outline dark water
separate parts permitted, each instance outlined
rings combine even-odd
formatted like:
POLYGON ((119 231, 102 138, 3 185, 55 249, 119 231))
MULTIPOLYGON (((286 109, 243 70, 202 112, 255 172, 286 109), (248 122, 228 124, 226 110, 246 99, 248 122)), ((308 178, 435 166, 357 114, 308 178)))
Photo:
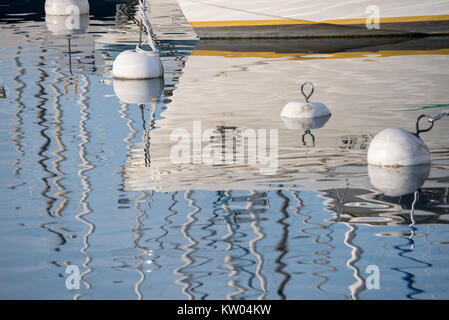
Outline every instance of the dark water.
POLYGON ((121 101, 111 73, 113 59, 122 51, 134 47, 138 38, 137 27, 125 17, 95 10, 86 33, 69 37, 52 35, 47 28, 43 11, 29 7, 30 15, 15 13, 1 15, 0 86, 4 86, 6 97, 0 99, 1 123, 0 297, 4 299, 338 299, 449 299, 449 118, 440 120, 431 132, 423 136, 433 158, 429 176, 417 195, 387 196, 372 186, 366 165, 366 149, 372 136, 386 126, 399 126, 413 131, 414 119, 423 112, 434 114, 448 109, 449 42, 446 38, 333 41, 297 42, 198 42, 173 3, 153 3, 151 12, 165 71, 163 83, 151 83, 156 97, 142 107, 121 101), (249 166, 170 165, 165 139, 174 128, 191 128, 195 118, 206 125, 279 129, 279 169, 275 175, 265 176, 249 166), (314 80, 317 98, 332 107, 333 116, 323 128, 315 131, 316 148, 303 147, 300 140, 301 131, 290 131, 278 117, 283 104, 296 98, 298 77, 314 80), (80 289, 66 289, 67 265, 78 265, 81 275, 80 289), (380 289, 369 289, 366 283, 369 265, 376 265, 380 272, 380 289))

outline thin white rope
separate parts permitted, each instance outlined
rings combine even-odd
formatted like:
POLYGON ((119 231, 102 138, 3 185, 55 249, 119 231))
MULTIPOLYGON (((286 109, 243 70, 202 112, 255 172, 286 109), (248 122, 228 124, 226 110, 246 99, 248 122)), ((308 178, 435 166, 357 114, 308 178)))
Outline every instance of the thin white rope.
POLYGON ((141 20, 145 27, 147 32, 147 40, 143 41, 139 46, 139 43, 136 47, 136 52, 147 53, 149 52, 147 51, 142 49, 141 47, 146 43, 149 45, 154 53, 158 53, 159 51, 156 47, 153 40, 152 36, 153 32, 151 24, 146 14, 146 9, 145 0, 140 0, 139 3, 139 13, 141 20))

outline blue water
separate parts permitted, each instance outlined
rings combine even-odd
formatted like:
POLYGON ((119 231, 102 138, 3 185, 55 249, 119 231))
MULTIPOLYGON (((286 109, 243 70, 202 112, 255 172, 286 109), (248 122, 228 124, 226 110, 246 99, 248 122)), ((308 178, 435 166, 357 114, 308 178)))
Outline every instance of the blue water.
MULTIPOLYGON (((283 168, 279 175, 265 181, 259 176, 242 176, 239 181, 258 186, 255 190, 198 188, 195 179, 173 180, 173 192, 143 187, 137 190, 128 187, 126 173, 132 157, 142 149, 142 136, 163 129, 166 112, 174 102, 193 108, 193 103, 176 92, 193 85, 182 80, 183 69, 197 43, 196 39, 158 39, 165 70, 163 91, 142 110, 137 105, 119 102, 112 84, 111 68, 114 58, 123 50, 132 48, 135 39, 132 22, 126 21, 121 29, 110 16, 91 18, 88 34, 72 36, 70 58, 67 38, 50 35, 43 20, 2 21, 0 27, 7 36, 0 48, 1 86, 5 87, 6 97, 0 100, 0 162, 0 298, 5 299, 449 299, 449 134, 449 119, 441 120, 434 136, 427 136, 433 159, 430 176, 420 191, 418 201, 413 205, 413 194, 393 198, 378 192, 368 182, 365 147, 354 150, 341 145, 326 150, 338 160, 310 174, 306 167, 319 161, 321 148, 309 158, 286 152, 283 157, 305 162, 302 166, 283 168), (78 265, 81 275, 80 289, 66 289, 67 265, 78 265), (126 30, 126 40, 105 44, 98 40, 106 30, 126 30), (366 282, 370 275, 365 271, 370 264, 379 267, 380 289, 369 289, 366 282), (362 180, 361 185, 354 185, 351 179, 362 180), (309 173, 318 184, 314 189, 309 173), (155 117, 149 121, 152 108, 155 117)), ((383 123, 373 124, 368 120, 364 123, 353 123, 350 130, 362 133, 379 131, 383 123)), ((430 97, 422 109, 442 111, 447 105, 430 97)), ((414 102, 400 96, 397 101, 408 107, 395 112, 401 116, 411 111, 414 102)), ((246 63, 245 58, 230 58, 223 56, 216 58, 225 63, 231 59, 238 65, 246 63)), ((197 88, 201 99, 209 99, 211 88, 197 88)), ((396 86, 403 86, 401 73, 388 79, 396 86)), ((356 63, 370 64, 350 57, 339 61, 343 65, 356 63)), ((391 117, 390 110, 379 108, 376 118, 391 117)), ((360 109, 357 116, 371 120, 371 110, 360 109)), ((436 77, 442 82, 449 83, 448 73, 443 70, 436 77)), ((323 130, 321 141, 330 141, 334 133, 323 130)), ((209 185, 229 183, 219 177, 208 181, 209 185)), ((260 58, 268 71, 274 62, 268 58, 260 58)), ((449 53, 444 53, 434 59, 449 61, 449 53)), ((384 98, 367 94, 367 102, 384 98)), ((394 64, 400 65, 405 58, 400 56, 394 64)), ((358 76, 348 72, 347 79, 358 76)), ((222 93, 232 89, 221 87, 222 93)))

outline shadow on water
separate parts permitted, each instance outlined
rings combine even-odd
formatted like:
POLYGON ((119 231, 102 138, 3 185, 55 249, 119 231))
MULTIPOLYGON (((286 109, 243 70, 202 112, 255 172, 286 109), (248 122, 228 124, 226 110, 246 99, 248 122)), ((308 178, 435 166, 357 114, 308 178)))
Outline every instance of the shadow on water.
MULTIPOLYGON (((49 181, 49 179, 56 177, 56 174, 49 170, 46 161, 51 158, 45 154, 50 146, 51 140, 47 133, 49 129, 47 117, 47 110, 45 103, 49 100, 44 96, 47 96, 45 89, 43 84, 49 75, 42 67, 37 69, 40 73, 38 81, 35 82, 38 88, 38 92, 34 95, 40 102, 35 106, 38 110, 37 116, 38 120, 37 124, 42 128, 39 133, 44 139, 44 141, 40 148, 38 152, 39 157, 42 158, 38 162, 44 172, 49 174, 41 178, 45 185, 44 190, 40 193, 47 199, 47 205, 46 210, 48 215, 53 216, 53 214, 51 211, 53 204, 57 199, 53 197, 48 195, 51 188, 49 181)), ((38 66, 44 66, 44 57, 40 55, 38 66)), ((43 54, 47 50, 42 49, 43 54)))
MULTIPOLYGON (((407 225, 411 223, 409 213, 414 202, 414 194, 412 193, 401 196, 393 197, 388 196, 365 189, 349 188, 344 189, 334 189, 322 190, 323 196, 328 199, 329 210, 336 214, 332 219, 339 222, 355 224, 384 225, 407 225), (345 195, 344 199, 340 198, 343 192, 345 195)), ((445 224, 449 223, 444 217, 449 211, 447 206, 449 203, 448 192, 449 188, 421 188, 419 191, 419 198, 414 205, 414 210, 420 210, 420 215, 415 217, 415 224, 445 224)))
POLYGON ((286 210, 289 206, 290 199, 283 195, 283 194, 279 189, 276 193, 283 201, 281 208, 282 218, 277 221, 282 227, 282 236, 277 245, 276 250, 280 252, 279 256, 277 257, 276 262, 278 266, 275 271, 283 275, 284 278, 280 284, 277 290, 279 296, 281 300, 287 299, 284 293, 284 289, 291 277, 288 273, 284 271, 286 264, 282 262, 282 258, 288 253, 288 245, 287 243, 289 235, 289 224, 284 220, 288 219, 289 215, 286 210))
POLYGON ((401 51, 437 50, 448 48, 448 37, 366 37, 355 40, 350 38, 329 38, 291 39, 287 41, 282 39, 255 39, 250 41, 237 39, 229 40, 199 40, 194 49, 196 54, 205 54, 209 51, 209 55, 226 55, 230 57, 239 57, 263 55, 284 56, 299 57, 303 55, 320 54, 340 54, 345 53, 348 55, 360 53, 378 53, 382 54, 386 50, 390 51, 395 50, 399 55, 401 51))

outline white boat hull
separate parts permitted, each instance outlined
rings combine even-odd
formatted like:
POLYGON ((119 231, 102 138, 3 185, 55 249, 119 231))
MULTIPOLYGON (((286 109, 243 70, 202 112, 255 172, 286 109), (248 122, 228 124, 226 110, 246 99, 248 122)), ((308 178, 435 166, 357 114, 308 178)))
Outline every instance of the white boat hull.
POLYGON ((338 2, 330 0, 310 1, 288 0, 280 1, 262 0, 177 0, 185 16, 200 38, 266 38, 334 36, 354 36, 412 34, 434 34, 449 33, 449 2, 434 0, 427 1, 407 0, 398 0, 394 1, 384 0, 361 0, 338 2), (373 26, 378 21, 378 27, 373 26))

